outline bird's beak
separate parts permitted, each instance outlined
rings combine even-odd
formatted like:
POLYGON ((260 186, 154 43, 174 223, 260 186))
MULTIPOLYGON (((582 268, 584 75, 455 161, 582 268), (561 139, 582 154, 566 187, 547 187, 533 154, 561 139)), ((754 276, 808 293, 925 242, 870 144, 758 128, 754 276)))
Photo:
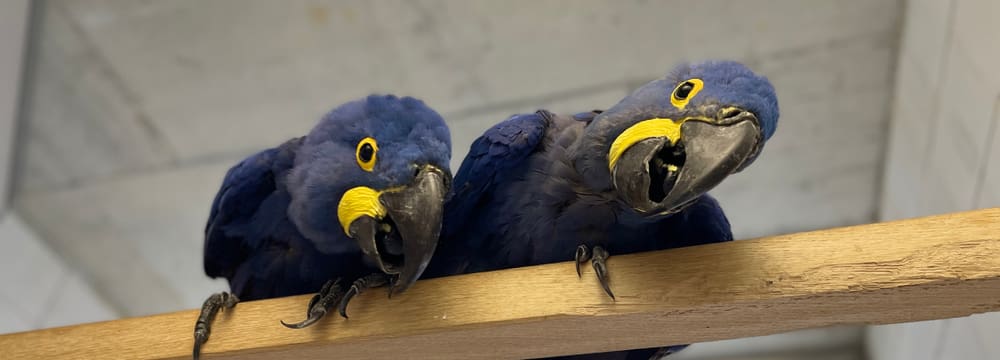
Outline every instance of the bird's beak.
POLYGON ((639 122, 618 137, 626 136, 634 127, 641 130, 631 132, 633 138, 628 141, 626 148, 616 153, 613 145, 610 164, 614 185, 623 201, 640 213, 671 213, 679 211, 703 194, 715 187, 729 175, 737 171, 760 150, 763 140, 763 135, 755 114, 738 108, 729 107, 719 111, 715 119, 705 118, 688 118, 675 121, 667 119, 656 119, 639 122), (651 136, 637 137, 637 133, 651 136))
MULTIPOLYGON (((437 245, 442 223, 444 199, 450 184, 450 174, 436 167, 428 165, 421 168, 411 184, 377 193, 377 200, 367 201, 356 200, 346 206, 369 207, 376 208, 353 219, 348 226, 348 234, 357 241, 362 250, 384 273, 397 276, 391 285, 390 293, 402 293, 418 279, 429 263, 437 245)), ((343 212, 346 205, 342 200, 340 207, 343 212)))

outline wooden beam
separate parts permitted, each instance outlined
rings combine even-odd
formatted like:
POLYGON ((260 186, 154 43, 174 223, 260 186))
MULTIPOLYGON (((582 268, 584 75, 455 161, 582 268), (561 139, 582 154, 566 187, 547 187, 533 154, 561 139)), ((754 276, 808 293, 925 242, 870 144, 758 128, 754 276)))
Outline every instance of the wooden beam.
MULTIPOLYGON (((1000 208, 996 208, 893 222, 825 230, 680 249, 611 257, 609 265, 617 301, 612 301, 602 293, 591 270, 578 279, 570 262, 421 281, 405 294, 388 300, 383 291, 369 291, 352 302, 349 321, 331 315, 309 330, 289 330, 277 322, 303 319, 309 295, 242 303, 234 311, 220 315, 204 352, 207 358, 290 359, 331 358, 388 358, 427 359, 521 358, 593 352, 754 336, 840 324, 881 324, 958 317, 1000 309, 1000 208)), ((173 313, 0 336, 0 352, 7 358, 189 358, 196 310, 173 313)))

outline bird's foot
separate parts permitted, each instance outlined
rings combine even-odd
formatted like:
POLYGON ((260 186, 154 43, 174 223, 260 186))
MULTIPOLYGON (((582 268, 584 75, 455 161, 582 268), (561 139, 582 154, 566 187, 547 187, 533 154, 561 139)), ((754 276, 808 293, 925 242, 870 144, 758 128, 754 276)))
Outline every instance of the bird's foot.
POLYGON ((207 298, 203 305, 195 326, 194 336, 193 359, 200 359, 200 350, 202 346, 209 338, 211 330, 211 325, 215 318, 218 312, 233 308, 240 300, 233 294, 226 292, 222 292, 211 295, 207 298))
POLYGON ((328 313, 330 309, 342 299, 345 293, 340 284, 340 278, 328 281, 322 288, 319 293, 312 298, 309 303, 307 313, 307 318, 299 323, 285 323, 282 319, 281 323, 288 328, 297 329, 301 329, 309 326, 315 323, 328 313))
MULTIPOLYGON (((374 273, 355 280, 344 296, 339 300, 338 311, 343 318, 348 318, 346 311, 348 304, 353 297, 360 294, 365 290, 380 287, 390 283, 392 280, 391 276, 380 272, 378 273, 374 273)), ((392 287, 390 285, 390 292, 392 287)))
POLYGON ((609 284, 609 279, 607 275, 607 269, 606 262, 610 255, 602 246, 596 246, 590 249, 585 245, 579 245, 576 250, 575 256, 576 264, 576 269, 578 276, 581 276, 580 265, 588 260, 590 260, 600 283, 605 292, 615 301, 615 296, 611 290, 609 284))

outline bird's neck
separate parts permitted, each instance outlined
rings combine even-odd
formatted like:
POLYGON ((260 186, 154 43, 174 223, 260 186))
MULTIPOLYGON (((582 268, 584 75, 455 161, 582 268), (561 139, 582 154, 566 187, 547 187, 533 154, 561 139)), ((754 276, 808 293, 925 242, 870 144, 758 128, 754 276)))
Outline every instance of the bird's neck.
POLYGON ((607 156, 603 142, 597 139, 584 129, 578 135, 571 145, 569 146, 568 151, 572 166, 578 175, 583 185, 596 192, 609 192, 613 191, 610 171, 607 165, 607 156))

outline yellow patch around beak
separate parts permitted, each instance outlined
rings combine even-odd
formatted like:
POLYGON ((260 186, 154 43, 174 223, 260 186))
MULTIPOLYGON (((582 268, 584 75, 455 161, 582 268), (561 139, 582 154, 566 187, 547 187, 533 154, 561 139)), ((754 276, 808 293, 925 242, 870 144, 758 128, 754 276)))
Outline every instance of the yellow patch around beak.
POLYGON ((613 169, 617 161, 626 150, 633 145, 643 140, 651 138, 665 137, 670 141, 671 145, 675 145, 681 136, 681 126, 685 119, 675 122, 674 120, 663 118, 654 118, 636 123, 624 131, 616 138, 612 144, 608 155, 609 165, 609 169, 613 169))
POLYGON ((368 216, 377 219, 383 218, 386 214, 386 210, 379 199, 382 192, 363 186, 359 186, 347 190, 342 197, 338 205, 338 219, 344 231, 349 237, 351 236, 349 228, 351 223, 362 216, 368 216))

